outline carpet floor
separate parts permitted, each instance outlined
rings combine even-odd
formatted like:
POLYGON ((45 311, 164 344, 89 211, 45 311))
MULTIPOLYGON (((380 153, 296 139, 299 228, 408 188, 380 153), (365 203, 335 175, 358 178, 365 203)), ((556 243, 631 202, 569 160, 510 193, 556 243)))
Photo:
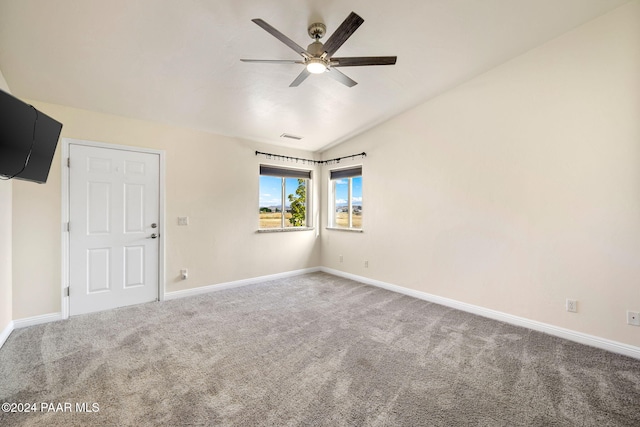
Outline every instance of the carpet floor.
POLYGON ((640 361, 323 273, 315 273, 197 296, 73 317, 68 320, 15 330, 0 351, 0 401, 9 412, 0 412, 1 426, 159 426, 640 426, 640 361))

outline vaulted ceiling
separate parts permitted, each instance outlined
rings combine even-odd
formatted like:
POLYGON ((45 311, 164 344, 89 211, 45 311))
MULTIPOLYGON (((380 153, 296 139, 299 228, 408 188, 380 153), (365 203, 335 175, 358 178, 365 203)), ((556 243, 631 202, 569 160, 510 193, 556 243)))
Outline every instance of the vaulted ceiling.
POLYGON ((0 0, 0 69, 15 96, 140 119, 144 119, 246 139, 313 151, 323 150, 365 130, 627 2, 623 0, 307 0, 85 0, 0 0), (312 75, 295 89, 288 86, 302 70, 299 64, 260 64, 240 62, 240 58, 269 59, 301 59, 296 53, 250 20, 259 17, 305 48, 311 42, 306 29, 312 22, 322 22, 328 27, 324 42, 353 10, 365 21, 337 52, 335 56, 399 56, 395 66, 343 67, 339 69, 359 83, 350 89, 325 75, 312 75), (298 141, 279 137, 283 132, 303 137, 298 141))

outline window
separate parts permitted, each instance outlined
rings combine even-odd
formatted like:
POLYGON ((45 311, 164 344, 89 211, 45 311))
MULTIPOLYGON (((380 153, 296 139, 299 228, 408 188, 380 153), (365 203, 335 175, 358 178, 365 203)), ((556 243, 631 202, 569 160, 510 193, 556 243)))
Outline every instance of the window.
POLYGON ((362 166, 352 168, 336 170, 330 171, 330 215, 329 226, 334 228, 362 230, 362 166))
POLYGON ((287 169, 264 165, 260 165, 259 229, 293 229, 297 227, 308 227, 307 210, 308 206, 307 199, 311 172, 307 170, 287 169))

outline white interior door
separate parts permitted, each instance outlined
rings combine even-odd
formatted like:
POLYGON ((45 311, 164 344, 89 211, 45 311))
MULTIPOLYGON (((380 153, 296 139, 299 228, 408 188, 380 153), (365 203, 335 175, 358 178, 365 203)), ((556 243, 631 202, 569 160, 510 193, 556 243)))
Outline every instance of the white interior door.
POLYGON ((71 144, 69 148, 70 167, 69 172, 69 307, 71 315, 86 313, 157 300, 158 296, 159 230, 159 191, 160 160, 157 154, 71 144))

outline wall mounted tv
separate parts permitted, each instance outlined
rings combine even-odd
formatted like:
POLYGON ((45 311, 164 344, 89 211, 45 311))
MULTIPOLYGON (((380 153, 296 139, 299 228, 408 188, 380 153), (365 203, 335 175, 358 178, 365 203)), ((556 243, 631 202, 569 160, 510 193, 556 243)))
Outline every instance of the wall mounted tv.
POLYGON ((45 183, 47 179, 61 130, 62 124, 20 100, 5 92, 0 89, 0 179, 6 179, 15 178, 40 183, 45 183))

